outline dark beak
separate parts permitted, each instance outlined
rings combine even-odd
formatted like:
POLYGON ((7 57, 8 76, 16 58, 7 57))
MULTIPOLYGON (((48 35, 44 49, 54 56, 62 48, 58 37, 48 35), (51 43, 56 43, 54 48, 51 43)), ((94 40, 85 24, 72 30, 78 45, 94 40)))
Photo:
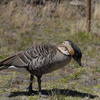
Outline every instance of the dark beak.
POLYGON ((80 64, 78 65, 83 67, 82 62, 81 64, 81 60, 78 60, 77 63, 80 64))
POLYGON ((78 64, 83 67, 81 62, 78 63, 78 64))

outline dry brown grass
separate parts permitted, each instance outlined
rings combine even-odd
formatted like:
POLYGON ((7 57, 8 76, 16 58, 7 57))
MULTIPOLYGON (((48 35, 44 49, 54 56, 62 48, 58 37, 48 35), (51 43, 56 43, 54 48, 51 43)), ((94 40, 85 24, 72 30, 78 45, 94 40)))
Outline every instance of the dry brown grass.
POLYGON ((95 9, 94 15, 94 19, 99 20, 100 20, 100 4, 96 4, 95 9))
MULTIPOLYGON (((86 18, 81 16, 78 10, 79 10, 77 7, 73 6, 70 5, 68 1, 64 1, 60 4, 57 6, 55 6, 55 3, 51 2, 46 3, 46 5, 45 6, 41 5, 36 5, 38 6, 27 4, 23 4, 23 2, 14 0, 5 5, 1 5, 0 8, 0 30, 0 39, 2 40, 0 43, 1 46, 4 46, 5 50, 6 49, 10 47, 10 51, 13 48, 19 48, 22 46, 20 45, 30 45, 27 43, 33 40, 31 39, 38 40, 43 40, 47 38, 47 39, 49 38, 44 36, 46 36, 45 33, 50 35, 52 39, 54 33, 65 33, 69 36, 70 35, 75 35, 75 33, 80 32, 84 32, 86 29, 86 18), (37 33, 39 36, 41 32, 41 37, 37 37, 37 33), (27 42, 23 41, 23 40, 27 39, 27 42), (9 44, 13 45, 12 46, 11 48, 9 44), (26 38, 30 37, 32 38, 28 39, 26 38), (15 43, 17 46, 15 47, 15 43), (50 34, 51 33, 53 34, 50 34)), ((96 5, 93 17, 94 16, 92 23, 92 31, 95 33, 99 34, 100 32, 99 17, 100 17, 99 12, 99 4, 96 5)), ((65 35, 63 35, 61 36, 65 37, 65 35)), ((4 50, 3 50, 1 51, 6 51, 4 50)), ((56 39, 55 40, 56 42, 56 39)))

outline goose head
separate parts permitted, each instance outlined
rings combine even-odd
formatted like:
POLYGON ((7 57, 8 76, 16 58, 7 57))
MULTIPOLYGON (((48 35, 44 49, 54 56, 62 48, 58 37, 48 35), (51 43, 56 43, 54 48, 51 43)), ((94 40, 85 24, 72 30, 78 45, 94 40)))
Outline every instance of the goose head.
POLYGON ((69 53, 77 63, 81 66, 82 66, 81 60, 82 56, 82 54, 80 48, 75 44, 71 41, 69 40, 67 40, 62 43, 67 49, 69 53))

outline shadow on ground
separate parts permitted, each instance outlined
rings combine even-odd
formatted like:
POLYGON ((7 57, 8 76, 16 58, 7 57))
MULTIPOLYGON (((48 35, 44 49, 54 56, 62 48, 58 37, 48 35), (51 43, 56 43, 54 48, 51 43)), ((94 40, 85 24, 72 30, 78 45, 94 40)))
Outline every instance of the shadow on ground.
MULTIPOLYGON (((84 98, 85 97, 94 98, 98 96, 87 93, 79 92, 75 90, 63 89, 53 89, 51 90, 42 90, 42 94, 45 95, 49 96, 54 95, 62 95, 66 96, 79 97, 84 98)), ((38 91, 33 91, 33 94, 30 95, 28 92, 24 91, 19 91, 17 92, 11 92, 9 96, 9 97, 22 96, 31 96, 38 95, 38 91)))

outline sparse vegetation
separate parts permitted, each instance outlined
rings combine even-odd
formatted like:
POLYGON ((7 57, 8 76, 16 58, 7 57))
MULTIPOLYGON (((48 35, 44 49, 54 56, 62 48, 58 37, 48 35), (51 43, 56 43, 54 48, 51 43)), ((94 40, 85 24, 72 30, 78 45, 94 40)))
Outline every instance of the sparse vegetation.
MULTIPOLYGON (((0 74, 0 100, 40 100, 44 99, 49 100, 87 100, 87 99, 91 100, 93 98, 89 98, 89 94, 95 95, 99 96, 93 99, 94 100, 99 100, 100 98, 100 56, 99 58, 100 54, 99 55, 100 49, 100 16, 99 12, 100 8, 100 4, 99 3, 95 5, 95 9, 93 15, 92 13, 93 18, 92 25, 92 32, 90 33, 86 33, 85 30, 86 28, 85 17, 84 17, 80 15, 80 11, 78 11, 78 8, 69 4, 69 0, 68 1, 64 0, 59 4, 55 7, 55 3, 48 0, 48 1, 45 5, 23 4, 22 0, 8 0, 8 3, 5 4, 0 2, 0 60, 1 60, 7 56, 10 55, 27 48, 31 46, 34 42, 46 42, 57 43, 57 44, 63 41, 68 39, 72 40, 78 44, 81 49, 83 53, 83 57, 82 62, 83 62, 85 67, 80 68, 73 60, 71 64, 66 66, 65 68, 43 76, 42 82, 43 80, 42 86, 44 90, 46 89, 49 94, 49 96, 44 98, 45 97, 41 97, 41 99, 38 95, 32 96, 28 96, 26 91, 26 87, 28 86, 29 77, 27 73, 23 73, 7 70, 1 71, 0 74), (55 90, 51 89, 55 88, 55 90), (83 94, 86 93, 88 94, 83 94)), ((37 88, 37 84, 35 80, 34 79, 34 83, 33 87, 36 91, 37 88)))

